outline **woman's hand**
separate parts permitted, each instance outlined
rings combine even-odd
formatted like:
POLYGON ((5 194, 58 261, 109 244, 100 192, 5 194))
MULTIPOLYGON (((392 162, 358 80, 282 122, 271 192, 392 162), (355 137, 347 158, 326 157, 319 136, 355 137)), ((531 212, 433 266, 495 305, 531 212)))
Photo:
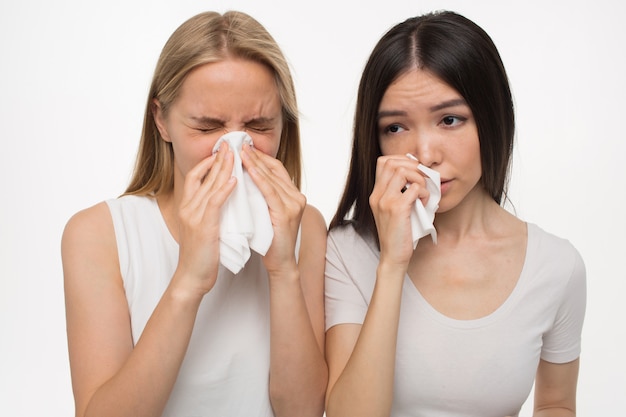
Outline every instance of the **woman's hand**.
POLYGON ((400 267, 406 269, 413 253, 412 236, 410 218, 413 207, 418 197, 425 205, 429 196, 424 175, 418 168, 418 162, 402 155, 379 156, 377 163, 375 185, 369 199, 378 232, 381 252, 380 263, 400 267))
POLYGON ((179 237, 180 250, 178 267, 176 277, 185 281, 183 285, 193 291, 203 295, 212 289, 216 280, 220 257, 219 245, 220 221, 220 210, 232 192, 236 184, 236 178, 232 177, 233 161, 233 154, 227 144, 223 143, 217 153, 205 159, 199 163, 186 175, 183 189, 183 193, 178 213, 179 237))
POLYGON ((271 245, 263 260, 265 266, 271 276, 276 273, 293 272, 297 270, 297 264, 295 254, 295 248, 298 231, 304 209, 306 205, 306 198, 292 182, 288 173, 280 161, 259 151, 248 145, 244 145, 241 154, 243 164, 252 179, 263 195, 267 203, 274 233, 274 237, 271 245))

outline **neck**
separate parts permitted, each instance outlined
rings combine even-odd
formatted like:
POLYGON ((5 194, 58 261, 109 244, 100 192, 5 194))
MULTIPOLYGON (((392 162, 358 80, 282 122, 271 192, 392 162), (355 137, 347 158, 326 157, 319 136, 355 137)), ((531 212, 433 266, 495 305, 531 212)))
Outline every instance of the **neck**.
POLYGON ((501 223, 504 219, 512 216, 496 203, 483 188, 478 183, 475 188, 469 193, 459 205, 448 211, 436 214, 434 223, 439 235, 446 239, 457 241, 470 237, 483 236, 495 233, 500 229, 501 223))

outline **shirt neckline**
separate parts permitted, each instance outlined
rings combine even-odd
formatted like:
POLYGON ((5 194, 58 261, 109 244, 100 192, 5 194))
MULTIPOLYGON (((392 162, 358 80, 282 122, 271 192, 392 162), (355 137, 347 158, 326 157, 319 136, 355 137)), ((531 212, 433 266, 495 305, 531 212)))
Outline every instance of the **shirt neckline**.
POLYGON ((530 278, 528 271, 530 260, 533 255, 531 249, 535 246, 536 232, 534 225, 530 223, 526 223, 527 227, 527 233, 526 252, 522 268, 517 281, 513 289, 500 306, 491 313, 485 316, 474 319, 457 319, 447 316, 436 309, 426 300, 407 273, 403 284, 403 297, 408 297, 413 300, 421 310, 440 323, 450 327, 466 329, 482 327, 489 325, 496 321, 510 310, 520 296, 527 282, 530 278))

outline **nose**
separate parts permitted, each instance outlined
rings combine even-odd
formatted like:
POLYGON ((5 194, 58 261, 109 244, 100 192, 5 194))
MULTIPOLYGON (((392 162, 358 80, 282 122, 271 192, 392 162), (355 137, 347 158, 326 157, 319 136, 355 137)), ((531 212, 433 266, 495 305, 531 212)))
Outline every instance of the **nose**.
POLYGON ((415 141, 415 151, 414 155, 416 156, 420 163, 428 167, 432 167, 438 165, 441 161, 441 154, 439 144, 437 143, 438 139, 433 135, 426 133, 421 133, 416 136, 415 141))

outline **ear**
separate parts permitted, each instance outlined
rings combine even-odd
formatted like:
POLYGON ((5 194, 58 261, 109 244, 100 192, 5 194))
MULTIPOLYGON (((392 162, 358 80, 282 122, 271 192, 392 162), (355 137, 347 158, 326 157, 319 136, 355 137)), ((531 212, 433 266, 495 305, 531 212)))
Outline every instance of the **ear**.
POLYGON ((164 113, 162 109, 161 103, 155 98, 152 102, 151 108, 152 114, 154 121, 162 139, 167 142, 171 142, 169 135, 166 128, 165 117, 164 113))

